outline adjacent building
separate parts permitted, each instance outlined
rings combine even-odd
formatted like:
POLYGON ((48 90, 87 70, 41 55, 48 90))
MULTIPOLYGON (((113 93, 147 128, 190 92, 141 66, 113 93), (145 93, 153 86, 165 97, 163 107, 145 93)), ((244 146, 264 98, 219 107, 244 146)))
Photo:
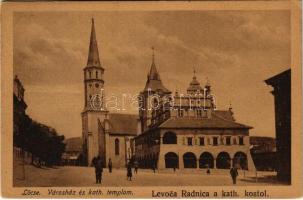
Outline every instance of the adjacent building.
POLYGON ((271 86, 275 89, 271 92, 274 96, 275 114, 276 137, 277 159, 277 174, 278 180, 289 183, 291 183, 291 70, 289 69, 285 71, 270 78, 264 81, 266 84, 271 86))
POLYGON ((250 151, 256 168, 259 171, 276 171, 278 162, 277 163, 276 154, 276 142, 275 138, 268 137, 254 136, 250 137, 250 141, 251 147, 250 151))
POLYGON ((64 165, 69 165, 78 166, 82 164, 82 155, 82 138, 78 137, 74 137, 76 138, 71 138, 67 139, 64 141, 65 145, 65 150, 63 154, 62 155, 62 160, 61 164, 64 165))
POLYGON ((26 122, 29 121, 29 117, 26 114, 27 103, 24 100, 24 96, 25 90, 22 83, 18 77, 17 74, 14 78, 13 83, 13 137, 14 165, 16 161, 17 162, 18 159, 24 161, 29 164, 32 160, 32 156, 30 152, 25 151, 23 147, 24 145, 25 132, 26 122))

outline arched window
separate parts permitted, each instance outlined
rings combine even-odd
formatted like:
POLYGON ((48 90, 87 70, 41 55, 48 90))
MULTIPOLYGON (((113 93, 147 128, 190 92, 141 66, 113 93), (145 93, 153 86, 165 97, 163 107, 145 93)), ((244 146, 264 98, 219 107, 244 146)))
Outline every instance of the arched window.
POLYGON ((233 161, 233 166, 237 167, 239 169, 246 169, 246 170, 248 169, 247 162, 247 155, 245 153, 241 152, 237 152, 234 156, 233 161))
POLYGON ((205 152, 201 154, 199 160, 199 168, 214 168, 214 159, 211 153, 207 152, 205 152))
POLYGON ((197 160, 195 154, 191 152, 188 152, 183 155, 184 168, 197 168, 197 160))
POLYGON ((179 162, 178 155, 176 153, 172 152, 169 152, 165 154, 165 167, 168 168, 178 168, 179 166, 179 162))
POLYGON ((166 132, 163 137, 163 144, 177 144, 177 137, 175 133, 171 132, 166 132))
POLYGON ((219 169, 228 169, 230 168, 231 160, 231 159, 228 153, 226 152, 220 152, 217 157, 216 160, 216 167, 219 169))
POLYGON ((115 140, 115 155, 119 155, 119 140, 117 137, 115 140))

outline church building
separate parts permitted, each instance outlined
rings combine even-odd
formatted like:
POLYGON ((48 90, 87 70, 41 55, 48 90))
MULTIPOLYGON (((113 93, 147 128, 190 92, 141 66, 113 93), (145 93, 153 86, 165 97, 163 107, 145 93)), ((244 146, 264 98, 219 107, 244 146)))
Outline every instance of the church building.
POLYGON ((94 19, 92 19, 92 23, 90 40, 87 64, 83 70, 84 80, 84 108, 81 114, 82 118, 82 129, 83 147, 84 161, 87 166, 91 165, 92 159, 95 157, 100 156, 103 160, 104 167, 105 165, 106 167, 110 158, 115 168, 124 167, 133 155, 134 151, 132 147, 133 139, 137 134, 137 126, 138 124, 137 115, 112 113, 107 110, 105 105, 104 88, 104 74, 105 70, 100 61, 96 36, 94 23, 94 19))
POLYGON ((155 167, 159 169, 172 168, 217 168, 224 169, 236 166, 243 169, 254 170, 255 168, 250 152, 249 131, 252 127, 238 123, 234 118, 231 106, 228 110, 216 110, 215 98, 211 91, 211 87, 208 82, 203 88, 197 79, 195 72, 191 81, 185 94, 180 94, 177 92, 174 94, 164 86, 156 67, 154 55, 153 56, 152 63, 147 78, 146 84, 143 90, 140 94, 139 103, 139 114, 141 125, 141 134, 135 138, 135 156, 139 163, 140 167, 147 168, 155 167))

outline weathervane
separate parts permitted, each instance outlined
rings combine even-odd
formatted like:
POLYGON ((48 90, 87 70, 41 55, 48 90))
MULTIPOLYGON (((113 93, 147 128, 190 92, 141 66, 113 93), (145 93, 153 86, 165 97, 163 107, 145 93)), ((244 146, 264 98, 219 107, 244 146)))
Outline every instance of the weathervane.
POLYGON ((152 51, 152 59, 154 63, 155 57, 154 50, 155 50, 154 46, 151 47, 152 51))

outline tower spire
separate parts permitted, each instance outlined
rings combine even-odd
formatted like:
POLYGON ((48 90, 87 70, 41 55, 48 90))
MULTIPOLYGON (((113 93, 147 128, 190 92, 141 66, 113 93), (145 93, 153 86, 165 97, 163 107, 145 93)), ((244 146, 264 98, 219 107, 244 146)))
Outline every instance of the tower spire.
POLYGON ((99 56, 97 41, 96 36, 94 22, 94 18, 92 18, 91 34, 90 39, 89 51, 88 56, 87 67, 93 66, 96 67, 101 67, 99 56))
POLYGON ((160 80, 160 76, 159 76, 155 63, 155 59, 154 48, 153 46, 151 47, 152 51, 152 62, 149 74, 149 80, 160 80))

